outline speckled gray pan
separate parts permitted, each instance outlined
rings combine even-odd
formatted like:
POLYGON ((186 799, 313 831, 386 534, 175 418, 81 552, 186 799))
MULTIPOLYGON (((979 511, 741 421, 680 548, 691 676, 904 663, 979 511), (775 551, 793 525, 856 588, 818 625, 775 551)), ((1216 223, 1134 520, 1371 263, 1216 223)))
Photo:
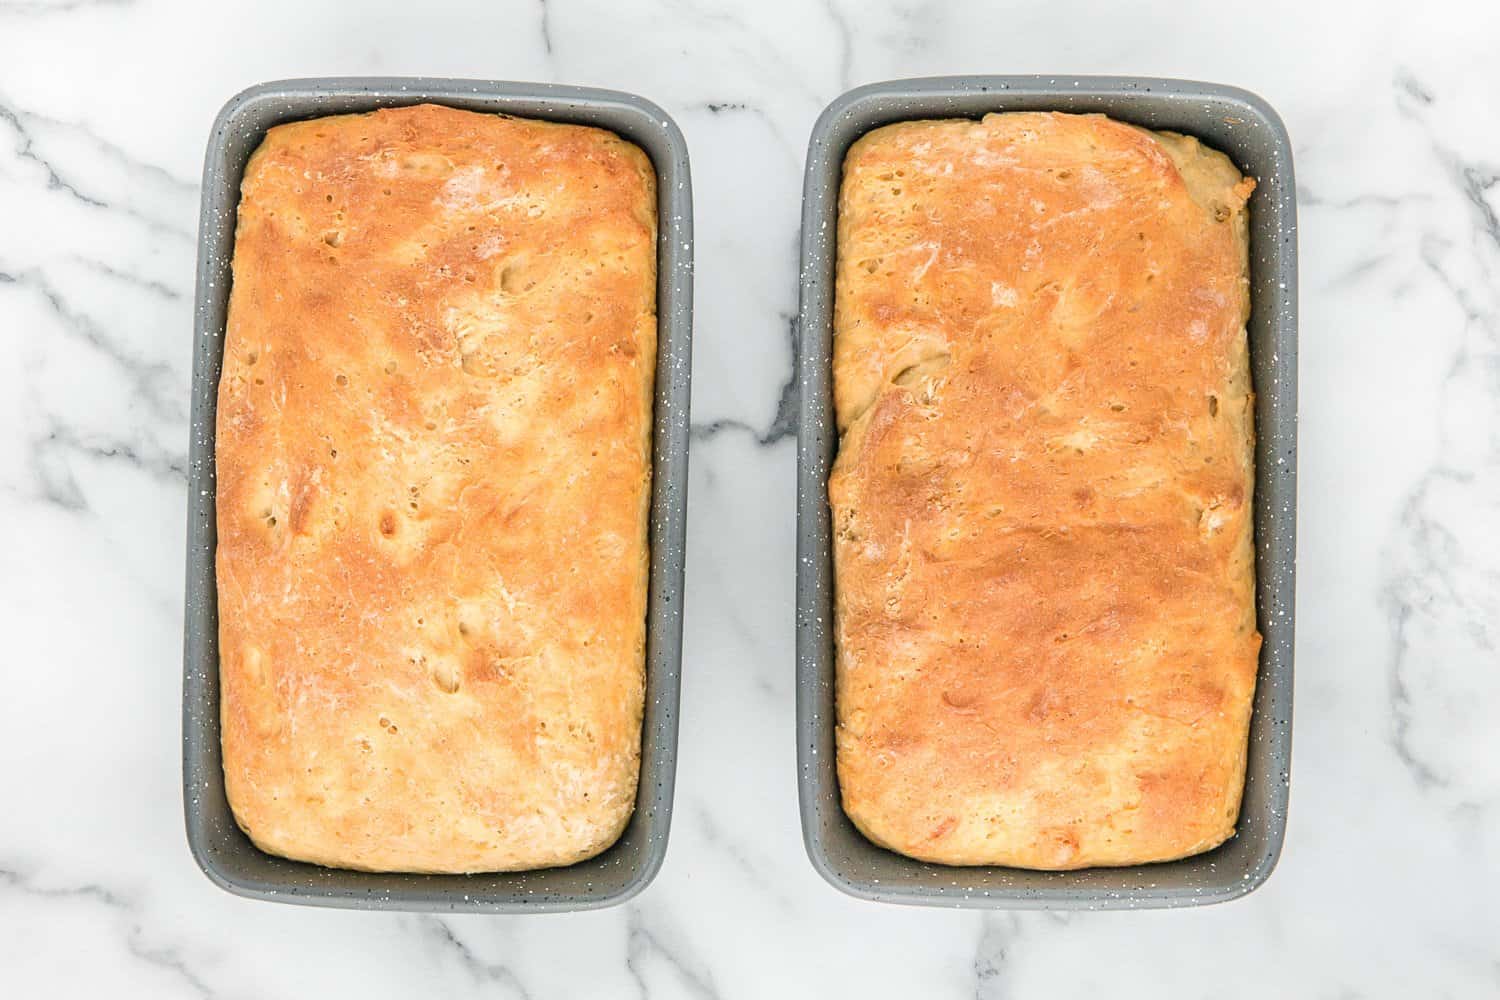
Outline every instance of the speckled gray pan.
POLYGON ((522 913, 596 908, 622 902, 645 887, 660 868, 666 847, 674 783, 680 668, 687 475, 692 294, 692 214, 688 154, 680 129, 658 106, 629 94, 547 85, 440 79, 333 78, 269 83, 245 91, 227 103, 212 127, 204 171, 196 297, 191 421, 183 710, 184 792, 188 840, 194 857, 211 880, 229 891, 248 897, 345 908, 522 913), (247 159, 270 127, 283 122, 429 101, 465 109, 601 126, 641 146, 654 163, 659 186, 659 356, 656 379, 646 697, 640 782, 635 812, 619 842, 598 857, 569 867, 514 874, 453 876, 360 873, 293 862, 259 852, 236 825, 226 800, 221 762, 215 566, 215 407, 223 346, 239 185, 247 159))
POLYGON ((816 869, 833 885, 855 896, 878 901, 958 907, 1021 908, 1135 908, 1185 906, 1234 899, 1263 884, 1275 865, 1283 841, 1288 797, 1293 657, 1297 348, 1295 191, 1290 143, 1279 117, 1263 100, 1242 90, 1200 83, 1140 78, 1040 77, 955 77, 885 82, 850 91, 827 108, 813 129, 806 171, 802 231, 797 587, 798 755, 802 823, 807 850, 816 869), (1257 425, 1255 512, 1259 626, 1264 636, 1251 728, 1248 772, 1238 832, 1229 842, 1206 854, 1172 863, 1054 873, 995 867, 945 867, 922 863, 874 846, 857 831, 841 810, 835 764, 831 533, 825 485, 838 442, 830 395, 837 195, 844 155, 853 141, 874 127, 905 119, 963 117, 1013 110, 1099 112, 1147 127, 1185 132, 1226 153, 1259 183, 1250 203, 1252 312, 1249 330, 1257 425))

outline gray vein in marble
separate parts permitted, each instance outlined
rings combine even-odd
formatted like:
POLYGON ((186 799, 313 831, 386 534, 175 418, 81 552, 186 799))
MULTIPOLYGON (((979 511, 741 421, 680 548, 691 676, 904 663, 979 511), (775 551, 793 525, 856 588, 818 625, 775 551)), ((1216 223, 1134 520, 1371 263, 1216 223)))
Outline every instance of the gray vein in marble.
MULTIPOLYGON (((1481 609, 1470 607, 1456 588, 1455 577, 1468 563, 1462 542, 1432 509, 1429 498, 1446 482, 1474 489, 1474 474, 1448 464, 1449 445, 1441 436, 1436 458, 1411 491, 1398 519, 1397 539, 1409 550, 1403 565, 1392 568, 1382 586, 1381 597, 1392 624, 1392 649, 1388 666, 1388 683, 1391 707, 1391 746, 1415 784, 1425 790, 1450 787, 1456 782, 1421 751, 1413 739, 1417 708, 1414 690, 1406 675, 1412 667, 1411 624, 1417 614, 1432 616, 1437 608, 1457 617, 1476 646, 1492 657, 1494 649, 1477 617, 1481 609)), ((1488 272, 1478 256, 1484 248, 1500 252, 1500 217, 1485 195, 1500 182, 1500 169, 1466 161, 1440 141, 1424 116, 1437 99, 1431 91, 1407 71, 1395 77, 1398 109, 1422 128, 1436 160, 1469 207, 1476 240, 1473 250, 1484 274, 1488 272)), ((1500 305, 1488 309, 1446 264, 1444 254, 1458 250, 1453 243, 1429 233, 1420 240, 1419 254, 1423 264, 1459 307, 1469 330, 1479 333, 1483 358, 1466 338, 1444 376, 1444 393, 1477 362, 1495 366, 1494 356, 1500 348, 1500 305)))
POLYGON ((153 217, 130 204, 118 203, 86 191, 80 183, 65 176, 62 168, 38 149, 36 127, 61 129, 74 132, 81 136, 106 158, 154 179, 180 194, 191 194, 197 191, 196 185, 179 179, 163 168, 134 157, 117 145, 102 138, 84 125, 61 121, 21 109, 0 100, 0 121, 15 134, 15 156, 38 166, 44 174, 47 189, 63 192, 81 204, 100 210, 117 212, 135 219, 154 232, 188 241, 196 239, 193 230, 153 217))
POLYGON ((81 435, 60 424, 56 424, 33 442, 34 453, 40 456, 56 451, 71 453, 99 460, 122 462, 143 472, 160 481, 176 483, 186 481, 186 455, 171 453, 149 444, 135 444, 125 440, 93 435, 81 435))
POLYGON ((716 116, 732 114, 745 114, 753 117, 762 123, 788 157, 794 168, 800 172, 802 164, 802 152, 784 133, 775 118, 763 108, 757 105, 741 101, 713 100, 687 105, 688 110, 702 109, 716 116))
POLYGON ((1325 291, 1338 289, 1357 284, 1372 274, 1391 259, 1390 252, 1381 252, 1360 257, 1347 267, 1322 284, 1325 291))
POLYGON ((814 102, 823 103, 819 88, 811 86, 803 76, 806 66, 798 61, 790 59, 780 45, 734 14, 707 11, 686 0, 661 0, 665 15, 681 25, 713 29, 714 41, 723 44, 729 53, 740 57, 743 64, 772 71, 766 78, 772 92, 794 87, 814 102), (752 51, 733 41, 742 38, 756 42, 756 49, 752 51))
POLYGON ((837 0, 823 0, 823 7, 833 24, 839 43, 839 74, 838 79, 841 91, 850 89, 852 80, 853 40, 851 26, 837 5, 837 0))
POLYGON ((540 34, 544 49, 548 56, 551 56, 554 52, 549 0, 538 0, 540 12, 540 34))
MULTIPOLYGON (((757 668, 750 675, 754 688, 776 705, 781 705, 786 693, 779 684, 787 679, 786 673, 778 669, 767 670, 765 665, 776 665, 782 662, 777 650, 766 640, 762 631, 751 628, 738 612, 739 602, 733 600, 717 603, 716 608, 732 633, 750 650, 756 654, 754 658, 757 668), (775 678, 775 682, 767 678, 768 673, 775 678)), ((711 560, 694 570, 696 579, 700 579, 703 592, 726 592, 728 584, 716 570, 716 563, 711 560)), ((719 476, 712 461, 703 461, 694 466, 693 474, 702 478, 701 488, 705 494, 719 497, 719 476)))
POLYGON ((32 443, 30 459, 32 475, 39 487, 39 496, 42 501, 69 512, 80 513, 88 511, 88 505, 81 488, 74 477, 72 471, 65 463, 49 461, 49 456, 32 443))
MULTIPOLYGON (((1469 290, 1450 274, 1442 259, 1442 253, 1453 249, 1451 242, 1429 235, 1419 241, 1419 258, 1427 269, 1452 298, 1469 323, 1482 325, 1486 323, 1485 311, 1473 298, 1469 290)), ((1465 362, 1465 352, 1460 352, 1447 374, 1451 377, 1465 362)))
POLYGON ((754 888, 762 891, 775 901, 778 907, 789 913, 793 908, 793 903, 788 897, 774 889, 771 881, 751 859, 744 847, 729 836, 719 825, 712 812, 700 803, 695 806, 694 813, 705 842, 711 846, 719 849, 754 888))
POLYGON ((1401 70, 1396 74, 1395 81, 1397 88, 1411 98, 1424 105, 1430 105, 1434 103, 1434 95, 1407 70, 1401 70))
POLYGON ((44 0, 0 0, 0 17, 9 15, 22 16, 31 16, 71 12, 83 9, 132 6, 136 0, 57 0, 51 3, 44 0))
POLYGON ((39 165, 46 174, 48 188, 65 192, 86 205, 97 208, 109 208, 107 203, 84 193, 63 178, 49 161, 34 151, 35 142, 24 124, 20 113, 4 105, 0 105, 0 120, 10 126, 16 135, 16 156, 39 165))
POLYGON ((1487 193, 1500 183, 1500 170, 1464 164, 1449 156, 1449 167, 1478 216, 1479 223, 1486 237, 1500 249, 1500 217, 1487 198, 1487 193))
POLYGON ((0 891, 11 891, 36 899, 57 902, 73 901, 100 905, 116 913, 126 924, 125 945, 130 954, 138 959, 173 975, 198 996, 210 999, 216 994, 204 979, 192 970, 177 950, 169 947, 154 947, 147 944, 141 919, 139 903, 107 887, 93 883, 64 887, 43 886, 17 869, 0 868, 0 891))
POLYGON ((197 995, 204 998, 212 998, 215 994, 213 989, 191 969, 175 950, 167 948, 147 948, 141 940, 142 928, 139 923, 133 923, 126 938, 127 946, 131 954, 148 963, 175 974, 197 995))
POLYGON ((742 420, 726 418, 691 425, 690 435, 693 440, 709 440, 727 431, 749 434, 760 447, 768 447, 795 436, 797 427, 798 388, 796 382, 796 365, 798 332, 798 316, 782 313, 781 319, 786 328, 792 363, 790 373, 780 386, 774 414, 768 426, 761 430, 742 420))
POLYGON ((646 978, 645 964, 654 957, 661 960, 691 995, 708 1000, 718 1000, 719 995, 712 983, 711 975, 708 971, 699 972, 689 967, 685 960, 663 945, 659 938, 647 927, 640 907, 633 905, 627 908, 626 966, 643 1000, 650 1000, 651 990, 646 978))
POLYGON ((1297 196, 1299 207, 1346 209, 1372 207, 1388 209, 1397 209, 1413 204, 1430 203, 1431 199, 1428 195, 1418 193, 1398 195, 1368 193, 1342 198, 1333 198, 1319 194, 1305 186, 1299 186, 1297 196))
MULTIPOLYGON (((25 441, 26 461, 23 470, 28 473, 35 489, 25 489, 20 483, 3 482, 4 492, 22 501, 40 501, 71 513, 80 513, 89 510, 86 498, 63 454, 40 448, 40 438, 30 438, 25 441)), ((34 381, 36 366, 34 360, 23 356, 21 360, 27 385, 27 401, 31 410, 45 412, 45 407, 40 404, 34 381)))
POLYGON ((441 954, 452 956, 470 977, 478 984, 492 985, 504 995, 516 997, 520 1000, 530 1000, 532 995, 519 978, 507 965, 484 961, 467 945, 457 937, 449 925, 437 916, 419 915, 414 920, 423 940, 437 947, 441 954))
MULTIPOLYGON (((1409 563, 1387 578, 1382 589, 1382 600, 1392 624, 1392 646, 1388 671, 1392 722, 1390 745, 1414 782, 1421 789, 1447 788, 1451 780, 1427 762, 1413 741, 1416 707, 1411 686, 1406 677, 1410 664, 1409 628, 1413 615, 1428 608, 1440 596, 1450 607, 1461 604, 1453 590, 1449 575, 1462 563, 1461 547, 1447 526, 1427 514, 1429 496, 1445 479, 1469 486, 1473 477, 1436 463, 1421 476, 1401 510, 1398 531, 1411 548, 1409 563), (1444 593, 1431 593, 1435 587, 1444 593)), ((1443 272, 1429 248, 1423 250, 1423 258, 1439 279, 1452 292, 1471 323, 1482 318, 1464 291, 1443 272)), ((1444 380, 1450 382, 1466 364, 1465 352, 1461 352, 1444 380)))
MULTIPOLYGON (((1406 635, 1413 609, 1411 604, 1400 595, 1398 583, 1387 583, 1385 601, 1394 624, 1394 631, 1389 684, 1393 718, 1392 749, 1416 785, 1424 790, 1440 787, 1448 783, 1415 752, 1412 743, 1413 701, 1410 689, 1406 682, 1404 668, 1409 650, 1406 635)), ((1420 492, 1409 504, 1402 517, 1402 526, 1409 529, 1420 500, 1420 492)))
POLYGON ((71 259, 88 270, 115 280, 165 300, 175 302, 187 298, 184 293, 161 282, 115 267, 108 263, 78 254, 72 254, 71 259))
POLYGON ((77 122, 66 121, 34 112, 11 108, 22 120, 41 124, 47 127, 76 132, 98 148, 108 159, 160 182, 182 194, 196 197, 200 186, 195 181, 181 178, 162 166, 141 159, 128 152, 122 147, 104 138, 87 126, 77 122))
POLYGON ((1017 925, 1014 919, 994 913, 983 913, 980 922, 980 933, 972 961, 973 993, 975 1000, 1000 1000, 1008 995, 1004 974, 1008 948, 1017 925))
POLYGON ((39 295, 68 332, 116 365, 126 376, 135 393, 160 417, 174 421, 183 418, 181 403, 173 387, 166 383, 172 375, 171 367, 163 363, 146 361, 132 355, 116 342, 92 319, 70 307, 60 292, 38 271, 0 271, 0 285, 29 290, 39 295))
POLYGON ((934 47, 935 39, 931 31, 948 11, 947 0, 931 0, 908 5, 892 4, 892 12, 898 16, 900 22, 895 39, 888 36, 884 39, 895 51, 902 51, 896 44, 897 40, 904 45, 904 51, 913 53, 934 47))

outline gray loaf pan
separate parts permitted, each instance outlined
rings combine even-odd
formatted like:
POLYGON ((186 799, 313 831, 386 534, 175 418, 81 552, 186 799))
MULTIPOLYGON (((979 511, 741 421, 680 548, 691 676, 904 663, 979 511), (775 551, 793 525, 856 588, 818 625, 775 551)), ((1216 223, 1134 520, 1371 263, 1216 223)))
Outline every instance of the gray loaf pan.
POLYGON ((1188 906, 1234 899, 1263 884, 1276 863, 1283 842, 1288 797, 1293 679, 1297 345, 1295 188, 1289 138, 1277 115, 1263 100, 1243 90, 1201 83, 1138 78, 996 76, 919 79, 874 84, 848 92, 827 108, 813 128, 806 171, 802 231, 799 381, 797 609, 797 724, 800 805, 806 847, 814 867, 834 886, 857 897, 886 902, 980 908, 1108 909, 1188 906), (1103 114, 1142 126, 1188 133, 1226 153, 1258 184, 1250 203, 1252 312, 1249 333, 1257 428, 1254 526, 1257 551, 1257 612, 1263 643, 1251 727, 1247 778, 1236 836, 1213 851, 1180 861, 1142 866, 1046 872, 997 867, 947 867, 922 863, 877 847, 862 836, 842 812, 835 762, 833 576, 827 480, 838 442, 830 393, 837 206, 843 159, 852 142, 871 129, 899 120, 981 116, 989 112, 1037 110, 1103 114))
POLYGON ((590 909, 621 903, 648 885, 662 865, 671 815, 678 723, 687 476, 692 298, 692 214, 688 154, 682 133, 660 107, 630 94, 549 85, 443 79, 328 78, 267 83, 234 96, 214 122, 206 156, 199 237, 191 414, 183 710, 183 779, 188 840, 194 858, 213 882, 238 895, 312 905, 365 909, 515 913, 590 909), (240 181, 247 161, 269 128, 283 122, 421 103, 603 127, 637 144, 649 155, 657 174, 659 198, 658 287, 659 342, 654 417, 645 711, 639 788, 634 814, 618 843, 593 859, 568 867, 517 873, 461 875, 378 874, 325 868, 274 857, 258 850, 236 824, 226 799, 220 745, 218 630, 215 577, 215 419, 240 181))

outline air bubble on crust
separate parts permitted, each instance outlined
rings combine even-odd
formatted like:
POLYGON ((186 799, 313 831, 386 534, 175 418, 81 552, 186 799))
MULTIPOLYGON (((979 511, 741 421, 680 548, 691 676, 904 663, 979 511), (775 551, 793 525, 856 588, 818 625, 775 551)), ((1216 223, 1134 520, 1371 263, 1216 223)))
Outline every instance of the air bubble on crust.
POLYGON ((439 657, 430 662, 430 675, 433 682, 441 691, 450 694, 456 693, 461 685, 461 679, 459 667, 455 662, 446 657, 439 657))
POLYGON ((900 370, 892 377, 891 382, 896 385, 904 387, 910 386, 923 377, 933 374, 947 367, 951 359, 948 353, 939 353, 932 356, 924 358, 900 370))
POLYGON ((499 282, 501 290, 508 294, 518 294, 535 286, 535 281, 526 281, 525 271, 521 265, 515 263, 505 264, 500 273, 499 282))

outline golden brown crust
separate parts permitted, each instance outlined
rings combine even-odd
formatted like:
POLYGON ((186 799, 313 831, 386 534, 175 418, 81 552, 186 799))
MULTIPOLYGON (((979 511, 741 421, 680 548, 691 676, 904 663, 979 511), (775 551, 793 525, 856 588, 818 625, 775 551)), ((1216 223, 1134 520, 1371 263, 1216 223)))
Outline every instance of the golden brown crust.
POLYGON ((243 182, 217 424, 218 573, 224 766, 234 816, 265 851, 335 867, 424 872, 505 871, 567 864, 598 854, 619 836, 635 804, 643 700, 650 436, 655 350, 655 178, 645 154, 607 131, 422 106, 277 126, 250 160, 243 182))
POLYGON ((1248 314, 1246 200, 1252 187, 1225 157, 1181 136, 1156 135, 1098 116, 1012 112, 974 121, 906 122, 875 130, 850 148, 841 192, 834 351, 835 401, 842 442, 829 485, 835 528, 838 764, 845 811, 872 841, 925 861, 1061 869, 1167 860, 1203 851, 1231 836, 1238 811, 1259 642, 1253 606, 1251 389, 1244 327, 1248 314))

